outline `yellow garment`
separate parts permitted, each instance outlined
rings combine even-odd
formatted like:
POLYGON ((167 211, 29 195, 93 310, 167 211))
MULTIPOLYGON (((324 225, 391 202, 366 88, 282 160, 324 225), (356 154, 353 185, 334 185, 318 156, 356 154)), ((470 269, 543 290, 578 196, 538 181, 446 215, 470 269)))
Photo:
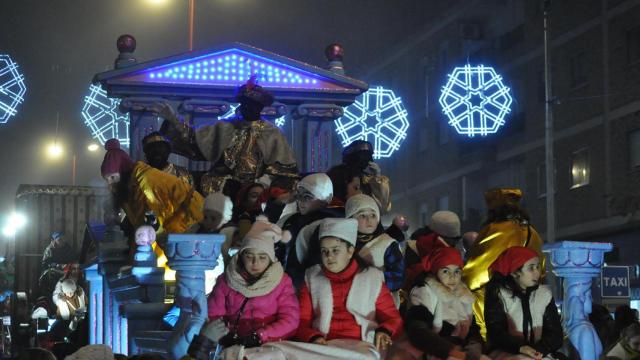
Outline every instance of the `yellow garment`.
POLYGON ((484 286, 489 280, 489 267, 504 250, 510 247, 517 246, 525 246, 529 237, 528 243, 526 246, 534 250, 539 254, 541 261, 541 269, 544 273, 544 267, 545 259, 542 253, 542 249, 543 241, 535 229, 531 226, 524 225, 512 220, 508 220, 500 222, 491 223, 483 228, 478 235, 478 239, 472 246, 468 253, 468 260, 463 269, 463 280, 473 292, 476 298, 473 308, 476 321, 480 327, 483 338, 487 335, 484 320, 484 286))
POLYGON ((136 162, 129 182, 128 197, 122 207, 134 228, 144 224, 144 217, 145 211, 152 210, 156 216, 161 227, 158 232, 175 233, 183 233, 192 225, 203 219, 202 211, 204 203, 203 197, 188 184, 174 176, 152 167, 142 162, 136 162))
MULTIPOLYGON (((203 219, 202 211, 205 199, 186 182, 174 176, 152 167, 142 162, 136 162, 129 181, 128 196, 122 207, 134 228, 144 224, 144 215, 146 211, 152 210, 156 216, 160 226, 158 233, 158 237, 171 233, 183 233, 192 225, 203 219)), ((167 260, 161 248, 154 243, 154 251, 158 258, 158 266, 166 268, 166 278, 170 278, 173 274, 165 265, 167 260)))

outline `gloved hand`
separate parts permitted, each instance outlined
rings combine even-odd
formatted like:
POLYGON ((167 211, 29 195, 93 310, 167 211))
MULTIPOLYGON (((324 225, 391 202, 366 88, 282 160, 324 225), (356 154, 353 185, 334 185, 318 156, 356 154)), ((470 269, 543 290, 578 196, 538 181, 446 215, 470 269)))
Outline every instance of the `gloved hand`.
POLYGON ((261 340, 259 336, 256 332, 252 332, 251 334, 240 339, 240 345, 241 343, 244 347, 249 348, 261 346, 261 340))
POLYGON ((218 340, 218 344, 226 348, 240 343, 240 338, 235 333, 229 332, 218 340))
POLYGON ((210 322, 203 327, 201 331, 201 334, 208 338, 208 339, 212 341, 219 342, 221 338, 228 334, 229 330, 226 325, 223 319, 220 318, 210 322))

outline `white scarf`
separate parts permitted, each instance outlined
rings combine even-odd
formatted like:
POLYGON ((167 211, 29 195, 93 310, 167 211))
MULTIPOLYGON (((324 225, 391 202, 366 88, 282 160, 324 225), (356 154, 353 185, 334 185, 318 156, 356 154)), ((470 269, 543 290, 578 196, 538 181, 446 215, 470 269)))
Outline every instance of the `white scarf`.
POLYGON ((225 276, 228 284, 231 288, 237 291, 247 298, 262 296, 269 294, 280 282, 284 273, 284 271, 280 262, 275 262, 270 265, 256 282, 250 285, 247 284, 247 280, 243 276, 240 271, 243 265, 239 259, 239 252, 232 257, 228 266, 225 272, 225 276))

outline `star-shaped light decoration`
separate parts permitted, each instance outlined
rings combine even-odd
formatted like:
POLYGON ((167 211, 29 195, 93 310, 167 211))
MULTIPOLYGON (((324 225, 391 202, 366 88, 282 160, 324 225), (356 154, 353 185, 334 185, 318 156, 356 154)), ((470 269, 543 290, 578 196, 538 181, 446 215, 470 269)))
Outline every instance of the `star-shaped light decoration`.
POLYGON ((17 108, 24 100, 24 96, 26 92, 26 86, 24 80, 24 75, 19 71, 18 66, 10 57, 9 55, 4 54, 0 54, 0 124, 5 123, 12 117, 17 114, 17 108))
POLYGON ((119 111, 120 100, 107 97, 107 93, 99 86, 91 84, 89 93, 84 99, 84 104, 81 113, 85 123, 91 129, 91 136, 99 141, 103 145, 109 138, 117 138, 123 147, 129 147, 129 115, 119 111))
POLYGON ((510 111, 510 107, 513 100, 510 92, 510 88, 504 85, 501 76, 497 74, 493 68, 481 65, 474 66, 466 65, 462 67, 456 67, 448 77, 447 83, 443 88, 439 99, 443 112, 449 119, 448 123, 460 134, 472 137, 476 135, 484 136, 495 133, 505 122, 505 117, 510 111))
POLYGON ((395 151, 399 149, 401 144, 406 137, 409 125, 408 114, 402 103, 401 98, 396 96, 392 90, 377 86, 364 93, 351 105, 346 108, 342 117, 335 120, 336 131, 341 138, 342 145, 346 146, 356 140, 365 140, 371 142, 374 147, 373 157, 377 159, 390 157, 395 151))

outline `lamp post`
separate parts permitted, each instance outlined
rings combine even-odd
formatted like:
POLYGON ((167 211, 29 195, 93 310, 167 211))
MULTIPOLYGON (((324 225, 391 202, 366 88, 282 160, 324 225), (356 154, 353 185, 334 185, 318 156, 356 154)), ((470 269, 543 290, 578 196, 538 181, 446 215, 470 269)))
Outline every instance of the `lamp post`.
POLYGON ((552 95, 551 72, 549 57, 549 23, 548 19, 550 10, 551 0, 543 0, 544 44, 545 104, 545 158, 546 164, 545 168, 546 186, 546 238, 547 242, 551 243, 555 242, 555 183, 554 174, 555 170, 554 157, 553 110, 552 106, 553 99, 552 95))

